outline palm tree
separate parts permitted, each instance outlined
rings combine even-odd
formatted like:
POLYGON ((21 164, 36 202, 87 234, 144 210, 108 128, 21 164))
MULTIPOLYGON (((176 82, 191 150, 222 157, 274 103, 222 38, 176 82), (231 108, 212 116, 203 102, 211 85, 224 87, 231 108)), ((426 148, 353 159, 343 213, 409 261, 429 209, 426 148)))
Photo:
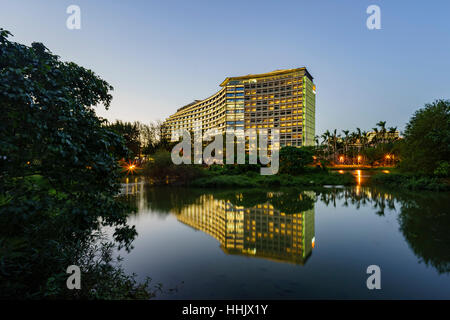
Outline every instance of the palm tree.
POLYGON ((326 141, 326 146, 327 154, 329 157, 330 144, 331 132, 330 134, 329 130, 327 130, 322 134, 323 142, 321 143, 325 143, 326 141))
POLYGON ((382 143, 385 143, 386 129, 386 121, 380 121, 375 125, 379 127, 380 127, 380 132, 382 143))
POLYGON ((374 133, 375 133, 373 139, 371 140, 371 144, 374 145, 376 145, 378 142, 380 137, 379 134, 378 128, 374 127, 376 128, 372 128, 374 133))
POLYGON ((361 134, 361 141, 363 149, 365 149, 368 142, 368 132, 366 131, 362 131, 361 134))
POLYGON ((356 130, 356 137, 358 141, 357 140, 358 144, 358 154, 360 153, 362 144, 363 143, 362 138, 362 136, 361 129, 357 127, 356 130))
POLYGON ((317 148, 319 145, 319 140, 320 136, 316 135, 315 136, 315 144, 317 148))
POLYGON ((395 141, 397 138, 395 136, 396 130, 397 132, 397 128, 396 126, 394 127, 389 127, 388 134, 389 132, 389 138, 391 141, 395 141))
POLYGON ((347 130, 342 130, 343 134, 345 135, 344 140, 344 154, 347 155, 347 149, 349 137, 349 132, 351 131, 347 130))
POLYGON ((337 149, 337 129, 334 129, 332 136, 332 140, 334 143, 334 150, 333 148, 334 154, 334 160, 336 163, 337 149))

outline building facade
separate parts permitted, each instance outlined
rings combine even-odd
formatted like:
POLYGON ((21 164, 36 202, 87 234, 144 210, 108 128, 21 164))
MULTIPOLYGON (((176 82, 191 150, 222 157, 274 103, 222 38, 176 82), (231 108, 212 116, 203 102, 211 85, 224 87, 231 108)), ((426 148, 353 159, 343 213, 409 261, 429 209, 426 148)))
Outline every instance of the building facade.
POLYGON ((307 146, 314 145, 315 129, 315 107, 316 87, 310 74, 305 67, 301 68, 280 70, 262 74, 255 74, 237 77, 228 77, 220 84, 222 88, 215 94, 203 100, 197 100, 180 108, 164 122, 163 129, 164 136, 170 140, 176 130, 183 129, 194 131, 199 129, 206 130, 216 128, 223 132, 227 130, 267 129, 270 134, 273 129, 280 129, 280 146, 307 146))

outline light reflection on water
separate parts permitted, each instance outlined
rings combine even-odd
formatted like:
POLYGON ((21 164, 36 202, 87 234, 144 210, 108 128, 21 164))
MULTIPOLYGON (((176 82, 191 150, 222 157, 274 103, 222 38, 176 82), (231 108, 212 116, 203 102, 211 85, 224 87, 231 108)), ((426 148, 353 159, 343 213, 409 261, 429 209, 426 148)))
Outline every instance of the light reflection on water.
POLYGON ((147 275, 169 287, 184 283, 175 294, 160 296, 168 299, 268 298, 450 298, 450 222, 448 194, 406 193, 388 192, 359 184, 351 188, 331 188, 316 190, 296 190, 292 189, 272 190, 209 190, 145 186, 142 181, 129 179, 128 186, 124 186, 123 198, 137 206, 137 213, 129 216, 129 223, 135 224, 139 234, 134 243, 135 249, 125 257, 124 265, 128 271, 137 273, 141 280, 147 275), (366 288, 366 267, 372 264, 380 265, 382 272, 382 291, 371 291, 366 288))

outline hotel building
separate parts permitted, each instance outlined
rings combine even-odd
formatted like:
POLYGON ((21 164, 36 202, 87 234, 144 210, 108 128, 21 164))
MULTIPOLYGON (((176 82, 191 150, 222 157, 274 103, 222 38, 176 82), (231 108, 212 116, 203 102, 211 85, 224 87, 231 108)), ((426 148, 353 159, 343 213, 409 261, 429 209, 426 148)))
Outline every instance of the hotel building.
POLYGON ((205 130, 216 128, 222 132, 226 130, 267 129, 269 133, 276 128, 280 131, 280 146, 307 146, 314 145, 315 129, 315 104, 316 88, 313 82, 313 78, 306 68, 302 68, 279 70, 267 73, 233 77, 228 77, 220 84, 221 88, 218 92, 203 100, 197 100, 180 108, 163 123, 163 135, 170 140, 175 130, 184 129, 192 131, 200 129, 205 130))

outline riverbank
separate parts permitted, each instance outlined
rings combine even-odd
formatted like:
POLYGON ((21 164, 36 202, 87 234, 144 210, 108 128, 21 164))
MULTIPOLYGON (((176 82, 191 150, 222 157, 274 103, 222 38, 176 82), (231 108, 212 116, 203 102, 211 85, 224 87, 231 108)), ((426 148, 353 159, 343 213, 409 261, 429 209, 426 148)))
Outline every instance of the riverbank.
POLYGON ((215 175, 194 180, 190 185, 194 187, 262 187, 285 186, 312 186, 335 185, 351 185, 355 184, 355 178, 349 173, 341 174, 331 173, 325 171, 321 172, 311 172, 296 176, 286 174, 268 175, 264 176, 254 172, 249 172, 245 174, 237 175, 215 175))
POLYGON ((442 178, 430 176, 417 175, 397 172, 394 172, 389 174, 377 174, 373 175, 369 181, 370 184, 381 186, 394 189, 413 190, 445 191, 450 191, 450 181, 442 178))
MULTIPOLYGON (((368 168, 352 170, 347 168, 347 170, 332 168, 325 170, 317 168, 308 168, 297 175, 286 174, 266 175, 261 175, 258 170, 245 171, 234 168, 230 169, 218 168, 201 168, 197 167, 187 175, 190 178, 180 177, 173 171, 174 175, 168 175, 163 179, 156 180, 150 177, 150 183, 154 185, 162 185, 185 186, 204 188, 222 188, 231 187, 235 188, 278 187, 320 187, 326 185, 341 185, 348 186, 357 184, 361 184, 360 176, 365 178, 363 184, 379 186, 393 189, 412 190, 446 191, 450 190, 450 183, 444 179, 435 177, 420 176, 416 175, 401 173, 396 168, 368 168), (363 174, 365 172, 369 173, 369 179, 363 174)), ((181 171, 185 174, 191 169, 183 168, 181 171)))

